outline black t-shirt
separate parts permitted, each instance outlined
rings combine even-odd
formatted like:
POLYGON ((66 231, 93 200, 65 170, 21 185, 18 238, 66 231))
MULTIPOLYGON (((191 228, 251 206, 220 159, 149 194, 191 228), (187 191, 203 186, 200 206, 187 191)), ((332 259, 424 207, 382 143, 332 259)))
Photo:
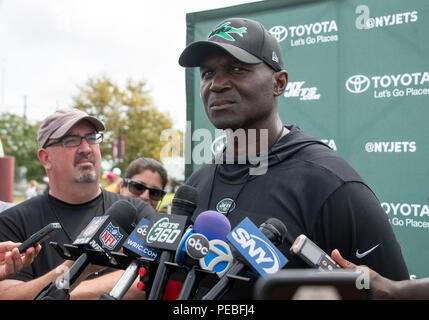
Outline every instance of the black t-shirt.
POLYGON ((42 195, 23 202, 7 210, 3 211, 0 215, 0 241, 5 241, 22 242, 48 224, 54 222, 59 222, 63 229, 56 233, 43 244, 42 250, 31 265, 23 269, 16 275, 12 278, 17 280, 28 281, 39 277, 50 271, 59 265, 64 261, 51 245, 49 245, 49 241, 56 242, 61 245, 66 244, 71 244, 79 234, 95 216, 102 216, 111 205, 118 200, 125 199, 134 205, 137 209, 138 213, 135 220, 135 225, 143 218, 150 220, 154 216, 155 212, 151 206, 143 200, 124 196, 103 190, 103 192, 96 198, 86 203, 80 204, 68 204, 53 197, 46 193, 42 195))

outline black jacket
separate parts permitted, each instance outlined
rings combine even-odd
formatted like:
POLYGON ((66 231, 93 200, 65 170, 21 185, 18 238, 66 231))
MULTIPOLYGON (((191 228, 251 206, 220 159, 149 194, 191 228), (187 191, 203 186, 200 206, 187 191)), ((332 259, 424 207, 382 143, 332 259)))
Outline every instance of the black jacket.
MULTIPOLYGON (((384 211, 375 195, 362 179, 341 157, 322 142, 307 135, 294 125, 286 127, 291 131, 271 147, 268 158, 268 169, 264 175, 249 175, 250 164, 210 164, 204 165, 194 172, 186 183, 195 187, 199 192, 199 202, 193 218, 205 210, 225 211, 233 199, 235 204, 227 215, 233 228, 248 216, 257 227, 271 217, 275 217, 284 222, 292 239, 303 233, 329 254, 337 247, 344 258, 358 265, 366 265, 386 277, 395 280, 409 279, 408 271, 398 243, 384 211), (357 257, 372 248, 376 248, 362 258, 357 257)), ((279 248, 289 260, 285 268, 307 267, 305 263, 289 253, 290 245, 286 240, 279 248)))

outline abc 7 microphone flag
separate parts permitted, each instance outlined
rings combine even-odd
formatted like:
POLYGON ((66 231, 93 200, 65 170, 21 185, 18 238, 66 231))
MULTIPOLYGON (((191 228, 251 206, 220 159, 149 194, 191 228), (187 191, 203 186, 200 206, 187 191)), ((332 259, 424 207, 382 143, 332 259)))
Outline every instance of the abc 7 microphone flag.
POLYGON ((212 271, 216 273, 218 277, 222 277, 228 270, 231 266, 233 262, 233 256, 230 247, 226 242, 219 239, 214 239, 209 241, 209 247, 207 255, 199 260, 200 267, 205 270, 212 271))

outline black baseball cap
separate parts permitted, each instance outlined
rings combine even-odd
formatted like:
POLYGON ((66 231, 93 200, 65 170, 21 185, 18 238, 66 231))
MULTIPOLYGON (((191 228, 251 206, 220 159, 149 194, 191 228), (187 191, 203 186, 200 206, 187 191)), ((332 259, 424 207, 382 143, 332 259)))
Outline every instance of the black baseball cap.
POLYGON ((210 52, 215 47, 219 48, 242 62, 250 64, 257 64, 264 62, 276 71, 283 70, 283 61, 280 47, 276 38, 265 29, 261 23, 250 19, 242 18, 228 18, 216 26, 208 35, 207 40, 194 42, 187 46, 179 58, 179 64, 184 67, 199 67, 202 61, 210 52))

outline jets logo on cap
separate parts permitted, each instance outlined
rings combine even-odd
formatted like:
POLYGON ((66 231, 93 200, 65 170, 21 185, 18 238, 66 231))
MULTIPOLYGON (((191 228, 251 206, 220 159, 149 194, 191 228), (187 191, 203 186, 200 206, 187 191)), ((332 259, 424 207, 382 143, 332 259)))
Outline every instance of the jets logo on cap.
POLYGON ((273 51, 272 54, 272 60, 278 63, 279 63, 279 59, 275 51, 273 51))
POLYGON ((235 40, 230 34, 230 33, 234 33, 238 34, 242 37, 243 37, 243 33, 245 33, 247 29, 246 27, 236 28, 229 26, 232 22, 226 22, 212 31, 208 37, 208 39, 210 39, 216 36, 218 36, 224 39, 231 41, 235 41, 235 40))

